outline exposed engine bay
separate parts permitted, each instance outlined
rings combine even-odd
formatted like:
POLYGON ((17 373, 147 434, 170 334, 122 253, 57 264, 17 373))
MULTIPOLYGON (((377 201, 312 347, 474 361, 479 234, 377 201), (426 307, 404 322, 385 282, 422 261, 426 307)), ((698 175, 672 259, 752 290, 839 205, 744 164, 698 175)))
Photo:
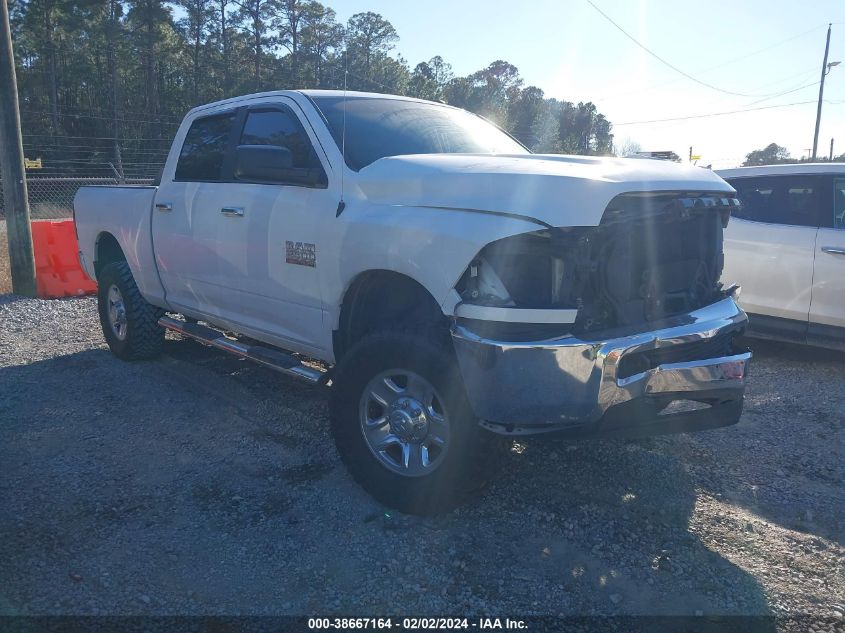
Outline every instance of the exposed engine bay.
MULTIPOLYGON (((706 306, 725 296, 719 281, 723 266, 723 230, 737 201, 722 194, 658 192, 642 194, 624 194, 613 199, 605 211, 599 226, 552 228, 502 239, 485 246, 456 285, 464 303, 489 306, 543 309, 579 309, 576 323, 557 328, 558 333, 583 333, 658 321, 706 306)), ((529 334, 522 323, 522 335, 529 334)), ((545 334, 553 334, 544 325, 545 334)))

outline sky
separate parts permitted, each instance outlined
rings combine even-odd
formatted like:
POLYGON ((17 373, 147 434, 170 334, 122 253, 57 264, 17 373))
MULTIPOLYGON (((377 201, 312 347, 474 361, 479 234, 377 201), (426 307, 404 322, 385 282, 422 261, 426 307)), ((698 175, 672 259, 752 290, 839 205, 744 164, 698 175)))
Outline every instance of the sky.
POLYGON ((833 137, 835 156, 845 152, 845 0, 595 0, 591 1, 631 36, 675 68, 667 66, 630 40, 585 0, 424 0, 326 0, 343 23, 356 12, 373 11, 384 15, 398 31, 400 39, 393 53, 402 55, 411 67, 438 54, 451 64, 456 75, 467 75, 501 58, 517 66, 526 84, 538 86, 550 97, 572 101, 593 101, 612 123, 617 147, 633 140, 644 150, 672 150, 687 159, 691 145, 701 164, 723 168, 740 165, 747 153, 773 142, 786 147, 794 157, 807 156, 812 144, 827 23, 833 22, 829 61, 843 61, 826 77, 818 154, 827 156, 833 137), (747 112, 651 123, 641 122, 751 109, 747 112))

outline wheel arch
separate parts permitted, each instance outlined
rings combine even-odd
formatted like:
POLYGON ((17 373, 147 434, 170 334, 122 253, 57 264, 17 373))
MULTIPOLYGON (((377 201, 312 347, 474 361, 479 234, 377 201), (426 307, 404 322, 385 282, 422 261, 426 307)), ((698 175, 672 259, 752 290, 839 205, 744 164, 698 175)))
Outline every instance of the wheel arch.
POLYGON ((342 296, 337 328, 333 334, 334 353, 336 361, 357 341, 368 333, 389 329, 416 328, 448 328, 448 320, 434 296, 422 283, 403 273, 385 269, 371 269, 357 274, 347 286, 342 296))
POLYGON ((95 240, 94 255, 94 270, 98 279, 103 268, 110 263, 117 261, 127 261, 126 256, 116 237, 111 233, 107 231, 100 232, 95 240))

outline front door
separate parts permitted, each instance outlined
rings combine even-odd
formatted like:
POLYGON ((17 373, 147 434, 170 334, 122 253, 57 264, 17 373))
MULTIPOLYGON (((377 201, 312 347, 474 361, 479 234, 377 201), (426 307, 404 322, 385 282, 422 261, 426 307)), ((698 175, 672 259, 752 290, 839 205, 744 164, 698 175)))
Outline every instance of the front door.
POLYGON ((823 335, 826 326, 845 328, 845 176, 832 177, 833 194, 827 217, 823 217, 816 241, 815 266, 810 316, 811 330, 815 329, 823 335))
POLYGON ((328 190, 325 171, 312 141, 297 115, 293 101, 278 97, 256 102, 241 112, 236 125, 234 154, 231 178, 209 194, 203 205, 209 211, 207 228, 215 239, 220 288, 216 307, 225 318, 243 331, 296 350, 307 350, 323 339, 323 309, 318 270, 325 255, 321 252, 319 227, 333 219, 337 204, 336 196, 328 190), (292 166, 277 173, 259 167, 251 172, 241 150, 267 145, 288 151, 292 166))

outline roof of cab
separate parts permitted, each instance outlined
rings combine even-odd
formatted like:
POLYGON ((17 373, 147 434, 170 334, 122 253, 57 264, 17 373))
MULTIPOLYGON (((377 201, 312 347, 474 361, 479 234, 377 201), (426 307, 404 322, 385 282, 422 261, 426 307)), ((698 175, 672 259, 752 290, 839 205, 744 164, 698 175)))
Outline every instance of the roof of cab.
POLYGON ((345 95, 348 98, 374 98, 409 101, 428 103, 433 103, 437 105, 448 105, 442 103, 425 100, 413 97, 382 93, 352 91, 334 90, 307 89, 295 91, 310 97, 341 97, 345 95))
POLYGON ((282 90, 261 92, 242 95, 197 106, 187 113, 189 114, 226 105, 234 105, 241 102, 263 97, 280 96, 294 97, 298 95, 303 95, 309 98, 324 97, 339 97, 345 94, 347 98, 375 98, 410 101, 424 103, 430 103, 441 106, 452 107, 445 104, 404 96, 388 94, 354 91, 310 89, 306 90, 282 90))

